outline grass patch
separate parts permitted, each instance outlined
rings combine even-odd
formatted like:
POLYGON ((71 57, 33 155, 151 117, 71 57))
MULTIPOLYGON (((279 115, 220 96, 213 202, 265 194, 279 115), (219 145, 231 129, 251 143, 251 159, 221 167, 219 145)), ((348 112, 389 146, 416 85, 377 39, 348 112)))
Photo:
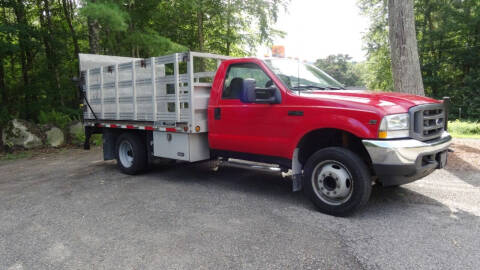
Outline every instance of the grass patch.
POLYGON ((33 149, 17 149, 12 152, 0 152, 0 162, 5 161, 12 161, 33 158, 40 156, 52 154, 61 154, 71 150, 72 149, 77 149, 79 148, 72 145, 66 145, 60 148, 50 148, 46 147, 33 149))
MULTIPOLYGON (((102 134, 93 134, 90 139, 90 141, 91 145, 95 146, 99 146, 103 145, 103 138, 102 134)), ((85 135, 82 131, 81 133, 77 134, 74 135, 72 139, 72 143, 79 146, 83 146, 85 139, 85 135)))
POLYGON ((102 134, 93 134, 91 138, 91 141, 92 145, 97 146, 102 146, 103 144, 103 138, 102 134))
POLYGON ((456 119, 458 120, 453 121, 449 121, 448 126, 448 130, 450 134, 454 137, 461 138, 476 138, 480 139, 480 122, 476 121, 463 121, 456 119))
POLYGON ((451 136, 455 138, 465 138, 476 139, 480 139, 480 135, 474 135, 464 134, 454 133, 450 133, 451 136))
POLYGON ((0 154, 0 161, 8 161, 21 159, 28 158, 32 156, 32 154, 31 152, 21 151, 22 152, 18 152, 10 153, 0 154))

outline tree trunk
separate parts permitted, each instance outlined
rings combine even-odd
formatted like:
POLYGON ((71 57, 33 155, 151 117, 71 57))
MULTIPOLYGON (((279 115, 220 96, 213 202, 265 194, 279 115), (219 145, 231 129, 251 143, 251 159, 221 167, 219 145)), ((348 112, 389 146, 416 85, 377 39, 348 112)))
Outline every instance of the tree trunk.
POLYGON ((72 20, 73 16, 72 15, 69 11, 69 6, 71 6, 71 3, 67 4, 67 0, 62 0, 62 5, 65 18, 67 22, 72 39, 74 47, 74 59, 77 59, 80 51, 79 47, 78 40, 75 30, 73 26, 72 20))
POLYGON ((48 69, 51 74, 54 85, 53 90, 51 94, 57 104, 64 106, 63 94, 60 83, 60 76, 58 66, 58 61, 54 46, 53 47, 52 39, 55 35, 51 19, 51 12, 49 2, 48 0, 42 0, 44 1, 37 0, 37 5, 38 7, 40 24, 42 29, 42 37, 45 48, 45 53, 47 57, 47 65, 48 69), (43 1, 43 7, 41 6, 43 1))
POLYGON ((198 48, 200 52, 203 52, 204 48, 204 38, 203 19, 204 15, 203 10, 203 5, 202 0, 199 0, 198 2, 197 19, 197 26, 198 44, 198 48))
MULTIPOLYGON (((198 51, 203 52, 204 50, 204 12, 202 0, 198 0, 197 15, 197 33, 198 51)), ((200 58, 198 61, 199 69, 201 72, 206 71, 204 58, 200 58)))
POLYGON ((11 56, 10 54, 10 64, 9 62, 10 68, 10 78, 12 82, 15 81, 16 81, 16 63, 15 58, 13 53, 11 56))
MULTIPOLYGON (((7 106, 6 97, 7 97, 6 93, 5 76, 4 59, 6 59, 6 55, 4 54, 2 54, 0 58, 0 105, 1 107, 5 107, 7 106)), ((3 18, 2 23, 7 23, 6 16, 5 8, 2 8, 2 12, 3 18)), ((1 146, 1 142, 0 144, 1 146)))
POLYGON ((413 0, 388 0, 389 26, 389 36, 391 51, 392 65, 392 69, 395 91, 420 95, 424 95, 424 88, 421 73, 419 60, 415 27, 415 20, 413 6, 413 0))
POLYGON ((31 105, 34 99, 30 83, 30 78, 29 73, 33 67, 33 62, 34 54, 30 44, 31 39, 27 29, 29 29, 28 24, 24 2, 21 0, 17 0, 14 4, 14 11, 16 19, 18 25, 22 26, 23 30, 19 31, 18 37, 19 41, 21 68, 22 72, 24 97, 23 101, 24 110, 22 111, 26 114, 23 116, 27 119, 32 119, 36 116, 33 113, 31 105))
MULTIPOLYGON (((20 31, 19 34, 19 43, 21 63, 22 74, 24 82, 24 85, 28 85, 29 83, 28 68, 27 57, 28 51, 29 51, 27 47, 28 41, 28 35, 24 32, 26 31, 20 31)), ((21 0, 18 0, 14 5, 14 12, 16 17, 17 23, 26 26, 25 9, 21 0)))
POLYGON ((4 65, 3 56, 0 60, 0 104, 2 104, 2 107, 7 105, 7 103, 5 101, 6 95, 5 76, 4 65))
MULTIPOLYGON (((464 17, 467 22, 471 22, 472 21, 471 16, 471 8, 469 4, 465 2, 464 7, 464 17)), ((463 76, 464 78, 468 76, 470 72, 471 68, 471 67, 468 61, 464 61, 463 66, 463 76)), ((475 45, 474 41, 472 42, 471 38, 467 38, 467 44, 472 44, 475 45)), ((469 36, 468 34, 467 36, 469 36)), ((473 45, 469 45, 471 46, 473 45)))
POLYGON ((226 55, 230 55, 231 47, 231 38, 232 32, 231 25, 231 21, 232 5, 231 0, 229 0, 227 4, 227 26, 226 45, 226 55))
MULTIPOLYGON (((429 50, 433 56, 428 56, 426 55, 420 59, 430 57, 435 60, 437 54, 433 36, 434 31, 433 27, 432 14, 435 3, 431 3, 430 0, 426 0, 424 4, 425 6, 424 16, 423 27, 422 32, 423 39, 421 43, 422 45, 420 52, 427 53, 429 50)), ((430 88, 431 94, 435 96, 435 93, 437 81, 435 78, 436 74, 430 65, 424 71, 427 77, 433 79, 430 83, 430 88)), ((424 64, 421 62, 421 67, 424 64)), ((426 61, 428 64, 428 60, 423 60, 426 61)))
MULTIPOLYGON (((89 41, 90 53, 95 54, 99 54, 100 50, 99 39, 99 25, 97 20, 90 18, 87 19, 88 29, 88 35, 89 41)), ((96 2, 96 0, 91 0, 92 3, 96 2)))

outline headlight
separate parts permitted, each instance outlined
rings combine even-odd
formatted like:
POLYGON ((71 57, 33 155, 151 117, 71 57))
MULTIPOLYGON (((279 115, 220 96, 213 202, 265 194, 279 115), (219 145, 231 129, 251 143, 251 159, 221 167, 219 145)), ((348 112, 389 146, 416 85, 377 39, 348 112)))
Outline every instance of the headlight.
POLYGON ((388 115, 383 118, 380 125, 379 130, 378 137, 386 139, 389 138, 403 138, 409 136, 409 113, 401 114, 388 115))

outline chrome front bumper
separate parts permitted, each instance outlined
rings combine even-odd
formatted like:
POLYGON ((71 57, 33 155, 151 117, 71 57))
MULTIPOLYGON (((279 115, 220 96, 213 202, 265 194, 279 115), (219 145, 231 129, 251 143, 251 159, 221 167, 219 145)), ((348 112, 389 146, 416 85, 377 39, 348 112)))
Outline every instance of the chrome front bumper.
POLYGON ((384 185, 395 185, 407 183, 421 178, 429 174, 438 168, 442 168, 446 162, 447 151, 452 139, 448 133, 444 132, 440 138, 428 142, 424 142, 413 139, 389 140, 363 140, 363 144, 369 154, 376 174, 384 185))
POLYGON ((429 142, 422 142, 414 139, 392 140, 363 140, 364 145, 369 154, 373 164, 402 165, 415 164, 419 156, 424 155, 432 154, 446 150, 447 150, 451 143, 452 137, 446 132, 444 132, 439 139, 429 142))

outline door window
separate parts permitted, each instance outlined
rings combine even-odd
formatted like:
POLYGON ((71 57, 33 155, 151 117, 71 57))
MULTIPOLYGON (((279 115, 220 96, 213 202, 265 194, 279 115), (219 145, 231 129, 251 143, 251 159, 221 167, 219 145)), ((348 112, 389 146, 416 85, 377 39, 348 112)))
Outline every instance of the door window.
POLYGON ((234 64, 229 67, 224 84, 222 95, 222 99, 239 99, 241 94, 242 81, 248 78, 255 79, 257 87, 268 87, 273 85, 272 81, 264 71, 257 65, 253 63, 242 63, 238 64, 234 64))

